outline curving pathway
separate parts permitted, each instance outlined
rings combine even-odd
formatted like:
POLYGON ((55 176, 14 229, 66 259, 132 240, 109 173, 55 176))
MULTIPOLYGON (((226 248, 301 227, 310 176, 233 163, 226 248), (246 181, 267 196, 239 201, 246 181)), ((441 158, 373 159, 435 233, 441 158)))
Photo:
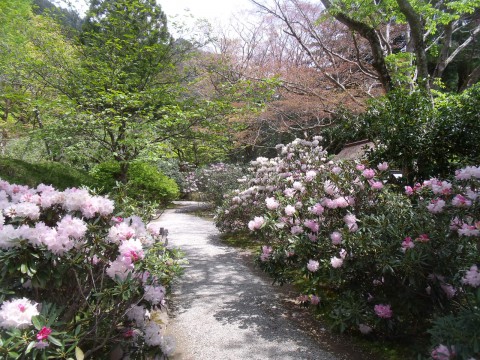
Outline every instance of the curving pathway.
POLYGON ((201 205, 193 202, 178 202, 179 208, 166 210, 157 222, 169 230, 169 246, 179 247, 184 251, 189 262, 183 275, 173 289, 172 301, 175 306, 167 332, 176 338, 176 351, 172 359, 177 360, 210 360, 277 359, 285 360, 318 359, 327 360, 354 359, 358 360, 366 358, 351 349, 345 350, 343 345, 332 338, 319 326, 316 330, 321 336, 315 338, 302 328, 304 324, 299 320, 294 320, 297 315, 286 304, 284 291, 275 286, 253 269, 237 250, 223 245, 218 240, 218 233, 212 221, 187 213, 201 205))

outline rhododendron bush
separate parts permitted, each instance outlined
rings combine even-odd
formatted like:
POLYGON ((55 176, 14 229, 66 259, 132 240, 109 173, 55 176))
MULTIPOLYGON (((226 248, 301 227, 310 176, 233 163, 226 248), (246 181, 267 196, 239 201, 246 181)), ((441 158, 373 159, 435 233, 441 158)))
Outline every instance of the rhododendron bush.
MULTIPOLYGON (((279 156, 273 159, 260 158, 253 162, 250 175, 244 178, 244 187, 232 193, 217 214, 217 226, 224 232, 250 231, 262 244, 257 263, 280 283, 296 283, 300 291, 298 301, 306 305, 310 304, 331 318, 334 326, 340 330, 356 331, 373 336, 392 339, 424 336, 434 320, 440 322, 445 317, 454 317, 466 308, 470 315, 469 320, 480 327, 480 317, 476 306, 480 305, 478 240, 480 232, 479 193, 480 168, 472 167, 460 170, 452 181, 433 179, 402 190, 389 183, 388 163, 381 163, 371 167, 366 163, 343 161, 329 161, 317 138, 311 142, 297 139, 291 144, 278 146, 279 156)), ((479 333, 463 334, 463 345, 453 338, 444 336, 442 328, 434 328, 436 346, 457 347, 454 353, 462 359, 479 354, 479 333)))
POLYGON ((180 270, 179 252, 166 249, 166 232, 153 224, 146 226, 139 216, 115 217, 115 203, 106 197, 94 196, 85 189, 68 189, 60 192, 50 186, 40 185, 35 189, 0 181, 0 278, 1 282, 0 305, 0 358, 107 358, 111 352, 132 358, 167 355, 172 351, 173 342, 165 333, 165 310, 167 289, 173 278, 180 270))
POLYGON ((244 168, 239 165, 220 163, 216 163, 186 172, 185 171, 182 183, 183 185, 183 193, 186 195, 196 194, 201 200, 213 203, 217 205, 221 205, 224 198, 224 194, 231 191, 236 188, 238 185, 237 179, 242 176, 244 172, 244 168))

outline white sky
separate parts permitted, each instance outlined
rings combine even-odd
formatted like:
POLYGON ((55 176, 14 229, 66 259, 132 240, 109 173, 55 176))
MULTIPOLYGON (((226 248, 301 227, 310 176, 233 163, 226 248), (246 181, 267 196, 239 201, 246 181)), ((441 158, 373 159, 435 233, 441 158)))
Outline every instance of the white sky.
MULTIPOLYGON (((169 17, 176 16, 188 16, 192 15, 196 18, 205 18, 211 21, 218 20, 226 20, 237 11, 247 9, 252 7, 250 0, 157 0, 157 3, 161 5, 162 9, 169 17)), ((88 0, 53 0, 53 2, 63 7, 69 4, 76 8, 82 14, 88 6, 88 0)))
POLYGON ((249 0, 156 0, 161 6, 163 11, 170 17, 178 15, 183 16, 190 14, 197 18, 205 18, 211 22, 224 21, 228 20, 234 13, 240 10, 244 10, 253 7, 249 0), (189 13, 186 9, 190 10, 189 13))

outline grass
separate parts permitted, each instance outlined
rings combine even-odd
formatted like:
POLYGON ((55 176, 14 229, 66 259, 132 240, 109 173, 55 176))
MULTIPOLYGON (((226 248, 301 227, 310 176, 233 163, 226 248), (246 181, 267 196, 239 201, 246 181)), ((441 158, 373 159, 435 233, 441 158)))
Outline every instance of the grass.
POLYGON ((246 233, 243 234, 239 233, 235 234, 221 234, 220 239, 222 243, 231 247, 238 248, 252 252, 257 252, 261 244, 246 233))
POLYGON ((0 157, 0 178, 9 182, 34 187, 42 183, 47 185, 51 185, 60 190, 63 190, 70 187, 78 187, 84 185, 92 187, 96 187, 96 182, 87 172, 75 169, 66 164, 53 162, 29 163, 21 160, 3 157, 0 157))

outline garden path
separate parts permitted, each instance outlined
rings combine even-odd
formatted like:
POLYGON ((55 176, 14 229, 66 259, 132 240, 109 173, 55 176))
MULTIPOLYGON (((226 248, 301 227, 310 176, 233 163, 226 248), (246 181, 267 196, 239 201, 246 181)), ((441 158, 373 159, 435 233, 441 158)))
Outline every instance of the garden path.
POLYGON ((352 347, 346 346, 341 338, 335 338, 318 324, 311 325, 311 321, 303 321, 312 317, 297 306, 292 306, 284 289, 270 284, 270 280, 251 266, 251 258, 247 262, 244 254, 236 249, 220 244, 218 233, 212 221, 188 213, 202 205, 192 202, 177 202, 178 208, 166 210, 157 222, 169 230, 169 247, 179 247, 184 251, 189 262, 183 275, 173 289, 172 300, 174 308, 170 309, 172 314, 167 332, 176 339, 176 349, 173 360, 216 360, 273 359, 358 360, 368 358, 352 347), (310 327, 308 333, 306 327, 310 327))

